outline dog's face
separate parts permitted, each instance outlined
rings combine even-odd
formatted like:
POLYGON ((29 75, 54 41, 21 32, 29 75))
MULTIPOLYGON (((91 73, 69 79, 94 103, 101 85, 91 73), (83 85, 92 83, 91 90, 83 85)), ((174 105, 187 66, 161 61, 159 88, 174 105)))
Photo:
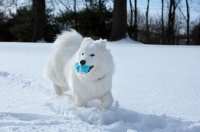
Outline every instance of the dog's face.
POLYGON ((109 64, 110 59, 112 59, 112 57, 110 53, 106 48, 106 40, 102 40, 102 39, 95 41, 93 39, 89 38, 84 38, 83 42, 82 42, 81 46, 78 51, 77 54, 76 62, 79 63, 80 66, 89 66, 89 71, 81 76, 93 77, 92 76, 95 78, 94 76, 97 76, 97 78, 101 76, 106 73, 108 69, 107 68, 109 64))

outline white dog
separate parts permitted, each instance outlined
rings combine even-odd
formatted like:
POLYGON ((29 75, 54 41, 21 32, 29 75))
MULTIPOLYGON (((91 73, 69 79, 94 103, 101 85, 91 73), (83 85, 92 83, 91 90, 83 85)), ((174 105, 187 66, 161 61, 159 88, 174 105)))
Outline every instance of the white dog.
POLYGON ((102 109, 106 109, 110 108, 113 102, 113 98, 111 92, 113 71, 114 67, 112 56, 107 48, 106 50, 106 40, 101 39, 96 41, 90 38, 85 38, 83 39, 81 35, 74 30, 69 30, 71 31, 66 31, 61 34, 57 38, 54 43, 53 52, 48 63, 45 71, 45 75, 52 81, 55 92, 58 95, 62 95, 64 91, 71 90, 74 97, 74 101, 76 106, 81 107, 87 107, 89 101, 93 99, 99 99, 102 103, 100 107, 102 109))

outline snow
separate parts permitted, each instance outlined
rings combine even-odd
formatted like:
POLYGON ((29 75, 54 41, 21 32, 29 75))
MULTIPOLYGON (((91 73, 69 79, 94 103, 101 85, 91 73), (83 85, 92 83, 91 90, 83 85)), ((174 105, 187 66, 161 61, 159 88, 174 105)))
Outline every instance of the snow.
POLYGON ((38 43, 47 43, 44 38, 41 38, 41 39, 36 42, 38 43))
MULTIPOLYGON (((53 89, 49 80, 43 79, 43 71, 51 51, 52 44, 44 43, 0 43, 0 131, 3 132, 50 131, 91 132, 91 131, 100 132, 188 132, 200 132, 200 67, 200 47, 196 46, 168 46, 146 45, 127 39, 114 42, 108 42, 108 47, 113 55, 116 67, 113 82, 112 92, 115 100, 112 107, 108 111, 98 109, 94 107, 88 108, 78 108, 74 106, 72 97, 69 92, 60 97, 53 94, 53 89)), ((96 103, 95 101, 91 103, 92 107, 96 103)))

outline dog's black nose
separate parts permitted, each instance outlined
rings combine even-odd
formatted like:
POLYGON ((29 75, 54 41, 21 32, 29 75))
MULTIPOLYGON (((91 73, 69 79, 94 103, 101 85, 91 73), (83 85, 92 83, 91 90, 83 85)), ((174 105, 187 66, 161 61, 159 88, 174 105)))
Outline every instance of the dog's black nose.
POLYGON ((87 62, 85 60, 81 60, 80 63, 82 65, 83 65, 87 62))

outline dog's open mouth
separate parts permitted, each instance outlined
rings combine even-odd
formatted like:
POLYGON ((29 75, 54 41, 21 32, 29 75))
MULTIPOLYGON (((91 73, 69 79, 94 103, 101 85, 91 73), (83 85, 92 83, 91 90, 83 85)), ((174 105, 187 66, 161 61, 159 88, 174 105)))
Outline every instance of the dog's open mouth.
POLYGON ((95 66, 82 65, 78 64, 80 63, 75 63, 75 68, 76 72, 81 73, 86 73, 90 72, 90 70, 95 66))
POLYGON ((90 72, 90 70, 95 66, 90 66, 89 70, 87 71, 90 72))

